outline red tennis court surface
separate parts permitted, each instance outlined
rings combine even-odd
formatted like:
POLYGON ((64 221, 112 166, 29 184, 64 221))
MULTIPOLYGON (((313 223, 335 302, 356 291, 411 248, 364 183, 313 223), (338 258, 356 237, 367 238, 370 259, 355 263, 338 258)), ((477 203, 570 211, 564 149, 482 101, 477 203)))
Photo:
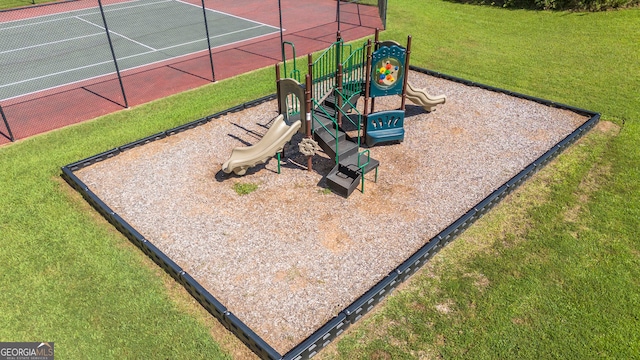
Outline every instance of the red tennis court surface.
MULTIPOLYGON (((124 109, 124 102, 117 77, 110 75, 7 100, 1 104, 15 139, 21 139, 124 109)), ((122 79, 129 106, 137 105, 210 83, 212 79, 208 53, 205 51, 174 60, 122 72, 122 79)), ((338 24, 336 20, 336 0, 315 0, 311 2, 302 2, 294 0, 281 0, 284 41, 295 43, 296 55, 300 56, 326 48, 335 41, 338 24)), ((274 64, 281 60, 280 35, 276 34, 212 49, 216 80, 220 80, 274 64)), ((349 41, 372 35, 376 28, 383 28, 377 7, 342 2, 340 8, 340 29, 343 40, 349 41)), ((278 27, 279 23, 278 4, 276 0, 250 0, 236 1, 206 0, 206 7, 236 16, 250 19, 278 27)), ((82 8, 87 3, 80 1, 31 9, 29 16, 38 16, 82 8)), ((4 123, 0 122, 0 145, 10 142, 4 123)), ((3 15, 19 18, 23 10, 3 15)), ((188 0, 194 4, 200 4, 198 0, 188 0)), ((290 49, 286 56, 291 57, 290 49)), ((194 119, 183 119, 187 122, 194 119)))

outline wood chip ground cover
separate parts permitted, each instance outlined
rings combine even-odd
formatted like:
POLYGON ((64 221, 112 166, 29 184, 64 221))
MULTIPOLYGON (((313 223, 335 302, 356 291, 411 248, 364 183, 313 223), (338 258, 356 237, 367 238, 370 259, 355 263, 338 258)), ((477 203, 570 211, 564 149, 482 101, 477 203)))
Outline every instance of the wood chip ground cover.
MULTIPOLYGON (((381 162, 377 184, 373 182, 373 172, 367 176, 364 194, 357 192, 347 199, 326 192, 323 178, 333 166, 333 161, 322 154, 315 157, 312 172, 305 170, 306 158, 296 150, 301 135, 295 136, 279 175, 275 158, 251 170, 242 178, 221 176, 220 169, 234 147, 255 144, 267 130, 269 123, 277 114, 275 101, 229 115, 194 129, 131 150, 76 172, 77 176, 109 206, 192 276, 231 311, 280 353, 286 353, 368 290, 432 237, 586 121, 586 117, 563 110, 411 71, 408 81, 434 95, 447 94, 447 102, 429 114, 408 102, 404 143, 371 148, 371 156, 381 162), (258 185, 254 191, 241 196, 233 188, 238 182, 258 185)), ((399 96, 376 99, 377 110, 393 108, 400 105, 399 96)))

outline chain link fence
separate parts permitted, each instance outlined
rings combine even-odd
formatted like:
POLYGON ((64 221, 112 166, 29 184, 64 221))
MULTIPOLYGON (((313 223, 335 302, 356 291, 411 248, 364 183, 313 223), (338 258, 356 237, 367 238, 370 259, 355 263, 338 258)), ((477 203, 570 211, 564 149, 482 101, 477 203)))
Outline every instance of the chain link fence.
MULTIPOLYGON (((43 0, 0 0, 0 144, 69 125, 192 88, 216 81, 216 69, 211 49, 228 49, 227 45, 244 42, 259 43, 282 31, 280 27, 205 7, 205 0, 68 0, 47 2, 43 0)), ((364 1, 323 1, 324 10, 337 4, 336 17, 340 17, 340 4, 343 4, 343 21, 353 26, 373 26, 364 23, 386 18, 386 0, 368 0, 364 1)), ((253 14, 268 9, 270 15, 255 18, 272 18, 280 9, 280 2, 271 1, 255 2, 259 8, 239 12, 253 14)), ((230 63, 243 62, 243 58, 222 57, 222 78, 230 63)), ((242 4, 226 4, 237 10, 242 4)), ((274 58, 267 50, 263 56, 274 58)), ((289 9, 295 8, 295 3, 288 3, 289 9)), ((256 54, 248 52, 250 58, 256 54)))
POLYGON ((25 133, 42 132, 72 123, 75 117, 82 121, 83 113, 103 108, 97 115, 129 107, 128 95, 152 90, 157 86, 172 86, 166 82, 176 81, 179 74, 198 78, 208 82, 216 81, 211 53, 212 39, 222 38, 226 35, 217 34, 210 37, 208 22, 213 21, 227 28, 240 31, 253 25, 250 21, 236 18, 205 8, 203 0, 187 1, 145 0, 123 1, 77 0, 68 2, 57 2, 47 6, 20 7, 0 12, 0 136, 11 141, 25 133), (54 111, 67 115, 70 119, 56 120, 52 118, 54 111), (63 112, 66 107, 73 110, 63 112))

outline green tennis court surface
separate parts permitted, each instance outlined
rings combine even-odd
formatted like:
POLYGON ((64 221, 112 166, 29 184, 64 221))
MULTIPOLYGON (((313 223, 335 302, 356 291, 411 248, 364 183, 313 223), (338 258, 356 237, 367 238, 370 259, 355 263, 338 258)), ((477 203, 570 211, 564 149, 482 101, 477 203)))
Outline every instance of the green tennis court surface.
MULTIPOLYGON (((98 7, 0 23, 0 101, 97 77, 116 72, 100 12, 98 7)), ((203 10, 198 5, 179 0, 138 0, 104 6, 105 16, 120 70, 126 70, 206 50, 207 44, 203 10)), ((227 14, 207 8, 206 14, 212 48, 243 41, 279 32, 277 27, 227 14)))

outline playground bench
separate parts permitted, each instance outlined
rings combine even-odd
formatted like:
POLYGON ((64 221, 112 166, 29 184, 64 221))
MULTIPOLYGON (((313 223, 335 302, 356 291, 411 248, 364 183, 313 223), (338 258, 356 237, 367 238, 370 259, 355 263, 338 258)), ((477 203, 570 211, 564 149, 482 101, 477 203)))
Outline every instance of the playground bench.
POLYGON ((390 110, 369 114, 367 119, 366 132, 366 137, 365 141, 367 145, 371 147, 378 143, 395 141, 402 142, 404 139, 404 130, 403 126, 404 120, 404 111, 400 110, 390 110))

